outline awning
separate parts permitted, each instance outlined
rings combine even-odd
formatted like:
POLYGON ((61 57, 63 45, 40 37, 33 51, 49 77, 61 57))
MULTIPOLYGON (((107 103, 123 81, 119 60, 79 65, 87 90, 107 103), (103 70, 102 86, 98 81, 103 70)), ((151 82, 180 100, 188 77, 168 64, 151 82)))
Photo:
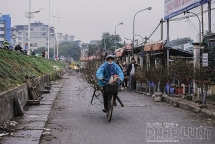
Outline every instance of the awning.
POLYGON ((117 58, 122 56, 123 54, 124 49, 125 47, 121 48, 119 48, 114 51, 115 54, 117 58))
POLYGON ((123 54, 123 52, 116 52, 116 58, 121 57, 123 54))
POLYGON ((124 50, 122 49, 124 48, 119 48, 115 50, 114 53, 116 53, 124 50))
POLYGON ((91 60, 96 59, 96 56, 91 56, 89 57, 81 57, 80 60, 83 61, 91 60))
POLYGON ((162 41, 158 41, 153 43, 145 44, 144 47, 144 51, 151 51, 160 50, 164 49, 163 43, 167 40, 160 40, 162 41))
POLYGON ((132 42, 131 44, 128 44, 125 48, 126 51, 131 51, 132 46, 132 42))

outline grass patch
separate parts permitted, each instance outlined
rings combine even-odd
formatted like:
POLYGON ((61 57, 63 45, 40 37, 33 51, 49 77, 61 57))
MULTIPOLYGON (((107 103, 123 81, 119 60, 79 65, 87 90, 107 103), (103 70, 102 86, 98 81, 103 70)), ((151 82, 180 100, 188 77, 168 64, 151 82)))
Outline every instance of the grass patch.
POLYGON ((64 62, 46 59, 41 57, 31 56, 26 55, 22 54, 19 52, 9 51, 2 49, 0 49, 0 92, 7 90, 13 87, 15 87, 25 82, 25 76, 28 75, 33 75, 37 77, 39 77, 43 75, 48 75, 50 76, 50 80, 56 80, 56 70, 53 66, 58 66, 58 71, 60 71, 64 68, 65 64, 64 62))

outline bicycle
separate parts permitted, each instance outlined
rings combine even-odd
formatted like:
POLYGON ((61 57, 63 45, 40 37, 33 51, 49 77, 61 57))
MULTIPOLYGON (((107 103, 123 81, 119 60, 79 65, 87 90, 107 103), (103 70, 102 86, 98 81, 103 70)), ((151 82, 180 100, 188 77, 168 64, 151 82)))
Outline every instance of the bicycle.
POLYGON ((123 104, 117 95, 116 94, 117 94, 119 89, 118 88, 118 84, 112 84, 106 83, 105 88, 106 86, 106 93, 108 93, 108 110, 107 114, 108 122, 110 122, 112 118, 113 108, 115 101, 117 99, 119 103, 120 103, 123 108, 124 106, 123 104), (114 96, 116 95, 116 97, 114 96))

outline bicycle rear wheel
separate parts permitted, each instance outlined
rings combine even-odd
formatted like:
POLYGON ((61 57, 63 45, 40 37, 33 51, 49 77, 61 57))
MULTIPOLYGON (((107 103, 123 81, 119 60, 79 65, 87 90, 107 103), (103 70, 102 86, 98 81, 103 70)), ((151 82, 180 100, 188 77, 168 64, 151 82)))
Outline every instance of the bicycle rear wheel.
POLYGON ((113 109, 114 100, 114 96, 112 95, 111 95, 109 103, 108 117, 108 122, 110 122, 112 117, 113 109))

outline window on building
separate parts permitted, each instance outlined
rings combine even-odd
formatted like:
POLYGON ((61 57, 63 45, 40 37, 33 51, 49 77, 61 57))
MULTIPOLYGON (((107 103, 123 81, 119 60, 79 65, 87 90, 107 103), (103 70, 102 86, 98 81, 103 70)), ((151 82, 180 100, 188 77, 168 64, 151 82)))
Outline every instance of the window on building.
POLYGON ((24 26, 17 26, 17 30, 23 30, 24 28, 24 26))
POLYGON ((0 38, 4 38, 4 35, 2 34, 0 34, 0 38))
POLYGON ((46 33, 42 33, 42 36, 46 36, 46 33))
POLYGON ((47 29, 43 28, 42 27, 42 31, 45 31, 47 29))
POLYGON ((25 27, 25 30, 28 30, 28 27, 25 27))
POLYGON ((22 35, 22 32, 18 32, 18 35, 22 35))
POLYGON ((4 21, 2 20, 0 20, 0 24, 4 24, 4 21))
POLYGON ((28 38, 26 38, 26 41, 28 41, 28 38))
POLYGON ((35 30, 33 29, 35 28, 30 28, 31 31, 35 30))
POLYGON ((28 36, 28 33, 26 33, 26 36, 28 36))
POLYGON ((21 41, 22 39, 22 37, 18 37, 18 40, 21 41))
POLYGON ((4 28, 0 28, 0 31, 4 31, 4 28))
POLYGON ((37 47, 37 43, 34 43, 34 47, 37 47))

